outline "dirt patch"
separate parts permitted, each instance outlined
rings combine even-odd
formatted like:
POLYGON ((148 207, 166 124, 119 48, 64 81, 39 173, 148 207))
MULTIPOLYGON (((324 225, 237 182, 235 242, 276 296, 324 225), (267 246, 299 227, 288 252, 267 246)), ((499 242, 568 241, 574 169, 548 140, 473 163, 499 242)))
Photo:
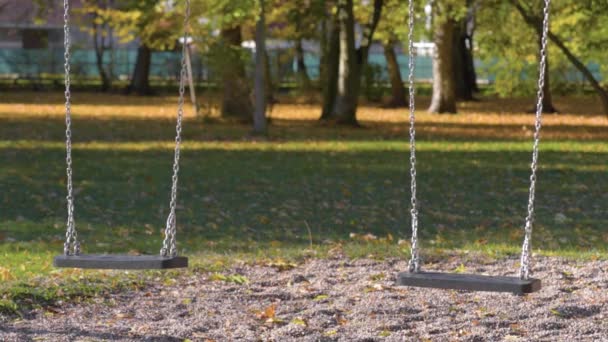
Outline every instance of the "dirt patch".
MULTIPOLYGON (((254 266, 237 266, 219 278, 208 273, 184 275, 172 287, 153 283, 143 291, 123 293, 96 299, 94 304, 68 304, 53 313, 38 311, 33 319, 4 322, 0 325, 0 341, 48 340, 53 341, 185 341, 228 340, 253 341, 497 341, 608 341, 608 261, 577 262, 554 258, 536 258, 534 276, 543 279, 543 288, 540 292, 526 296, 490 293, 474 293, 440 290, 394 287, 396 273, 406 269, 406 262, 399 260, 378 261, 368 260, 339 259, 313 260, 290 270, 282 271, 272 267, 254 266), (249 282, 242 285, 229 280, 243 278, 230 275, 243 275, 249 282)), ((514 275, 517 269, 517 259, 495 261, 471 260, 463 263, 467 272, 500 275, 514 275)), ((450 271, 461 267, 461 260, 451 258, 438 264, 426 265, 426 269, 450 271)))

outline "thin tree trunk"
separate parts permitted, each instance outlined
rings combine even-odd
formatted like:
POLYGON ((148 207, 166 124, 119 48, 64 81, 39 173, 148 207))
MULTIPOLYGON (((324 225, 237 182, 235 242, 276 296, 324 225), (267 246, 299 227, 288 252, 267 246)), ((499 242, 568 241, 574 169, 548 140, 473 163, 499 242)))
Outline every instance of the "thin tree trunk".
MULTIPOLYGON (((107 48, 109 52, 109 60, 107 72, 111 82, 115 74, 114 71, 114 62, 115 64, 114 55, 114 33, 113 29, 111 25, 106 25, 106 31, 108 43, 107 48)), ((114 8, 114 0, 108 0, 106 5, 110 8, 114 8)))
POLYGON ((456 94, 454 73, 453 48, 454 38, 453 40, 455 22, 451 19, 447 19, 436 26, 435 33, 435 48, 433 54, 433 92, 431 104, 428 110, 431 113, 456 113, 456 94))
POLYGON ((387 64, 387 68, 391 86, 391 98, 387 105, 389 107, 403 107, 407 106, 406 93, 395 50, 396 40, 391 40, 384 45, 384 53, 387 64))
MULTIPOLYGON (((477 78, 474 59, 473 40, 469 36, 467 45, 465 51, 464 49, 465 54, 464 59, 465 76, 465 80, 467 88, 471 90, 472 95, 479 91, 479 88, 477 82, 477 78)), ((471 99, 474 100, 474 96, 471 96, 471 99)))
POLYGON ((246 71, 241 56, 241 48, 242 38, 240 25, 235 27, 222 29, 221 34, 224 46, 224 51, 222 73, 223 98, 222 102, 221 113, 222 117, 231 118, 236 118, 245 122, 252 122, 253 105, 250 96, 250 86, 246 75, 246 71))
POLYGON ((187 71, 188 81, 188 85, 190 94, 191 102, 193 106, 193 110, 196 117, 200 117, 199 116, 200 107, 196 97, 196 90, 194 82, 193 74, 192 69, 191 54, 190 43, 185 48, 185 56, 187 71))
MULTIPOLYGON (((101 90, 105 92, 111 89, 111 71, 109 74, 104 65, 104 53, 108 48, 106 45, 106 37, 105 33, 106 29, 108 34, 107 36, 111 47, 112 42, 111 27, 105 22, 98 23, 99 16, 97 12, 93 11, 91 16, 91 20, 93 29, 92 35, 95 55, 96 59, 96 65, 101 82, 101 90)), ((110 6, 112 6, 112 1, 107 1, 101 0, 96 2, 96 6, 100 9, 106 9, 110 6)))
POLYGON ((361 45, 357 50, 357 54, 360 72, 364 68, 367 63, 369 55, 369 50, 371 46, 373 41, 373 37, 381 17, 382 11, 384 4, 384 0, 374 0, 373 7, 373 11, 372 16, 370 20, 363 28, 363 34, 362 38, 361 45))
POLYGON ((559 49, 565 54, 568 59, 583 75, 590 83, 592 87, 596 93, 600 98, 602 105, 603 111, 608 117, 608 91, 602 87, 599 83, 595 78, 589 69, 568 49, 560 38, 551 32, 549 32, 548 36, 551 41, 558 46, 559 49))
MULTIPOLYGON (((557 111, 553 104, 552 97, 552 93, 550 83, 550 79, 549 56, 547 50, 546 61, 546 69, 544 74, 543 87, 543 96, 542 107, 543 113, 553 113, 557 112, 557 111)), ((537 34, 537 42, 539 50, 537 51, 542 51, 542 21, 539 20, 534 23, 535 24, 535 31, 537 34)), ((525 15, 520 10, 520 14, 529 25, 535 21, 534 20, 528 21, 525 15)), ((537 103, 535 101, 534 106, 529 112, 536 112, 537 103)), ((538 62, 540 65, 541 58, 540 54, 538 54, 538 62)))
POLYGON ((305 62, 305 56, 303 48, 301 39, 297 39, 295 43, 295 51, 297 67, 297 78, 299 83, 303 89, 311 89, 311 83, 310 78, 308 74, 307 69, 305 62))
POLYGON ((465 79, 469 88, 475 93, 479 91, 479 86, 478 88, 474 59, 474 36, 476 25, 477 2, 474 0, 467 0, 468 13, 466 17, 465 27, 464 31, 466 35, 465 40, 465 79))
MULTIPOLYGON (((583 75, 590 83, 595 92, 600 98, 604 114, 608 115, 608 91, 602 88, 602 87, 582 61, 578 59, 564 43, 560 37, 559 37, 550 31, 548 33, 548 37, 564 54, 567 58, 583 75)), ((540 36, 542 33, 541 19, 526 11, 526 9, 516 0, 510 0, 511 4, 516 8, 526 23, 536 30, 540 36)))
MULTIPOLYGON (((321 120, 328 120, 331 116, 336 100, 338 86, 339 64, 339 57, 340 27, 333 18, 326 21, 329 25, 329 35, 328 39, 324 38, 326 44, 322 44, 323 52, 321 63, 321 73, 320 73, 323 92, 323 102, 321 120)), ((327 33, 323 36, 327 38, 327 33)))
POLYGON ((98 26, 100 25, 93 23, 93 40, 94 48, 96 59, 96 64, 99 75, 102 83, 101 90, 104 92, 108 91, 111 87, 111 80, 108 75, 104 67, 104 63, 105 41, 103 32, 99 32, 104 29, 98 26))
MULTIPOLYGON (((108 42, 107 49, 109 52, 109 61, 107 71, 110 81, 111 83, 115 74, 114 71, 115 58, 114 49, 114 42, 113 31, 112 27, 108 24, 107 30, 108 42)), ((113 2, 114 1, 109 1, 111 7, 113 2)))
POLYGON ((268 51, 265 49, 264 54, 265 52, 264 64, 265 84, 267 103, 267 105, 271 105, 277 102, 277 100, 274 96, 275 90, 275 84, 272 75, 270 63, 270 59, 268 51))
POLYGON ((144 44, 141 44, 138 49, 136 63, 131 80, 130 84, 127 88, 127 93, 131 93, 133 92, 139 95, 150 95, 152 92, 149 83, 149 75, 151 63, 151 49, 144 44))
MULTIPOLYGON (((544 74, 543 95, 543 113, 556 113, 557 111, 553 104, 552 97, 552 92, 550 84, 550 78, 549 57, 547 51, 546 62, 546 71, 544 74)), ((540 34, 538 38, 539 52, 542 48, 542 36, 540 34)), ((538 58, 540 64, 540 54, 538 58)), ((536 112, 536 108, 534 108, 533 112, 536 112)))
POLYGON ((255 109, 253 117, 253 133, 257 135, 262 135, 266 134, 266 112, 267 100, 265 92, 266 92, 266 64, 265 27, 265 17, 264 0, 259 0, 260 10, 260 15, 256 25, 256 35, 255 33, 256 50, 255 83, 254 87, 255 101, 255 109))

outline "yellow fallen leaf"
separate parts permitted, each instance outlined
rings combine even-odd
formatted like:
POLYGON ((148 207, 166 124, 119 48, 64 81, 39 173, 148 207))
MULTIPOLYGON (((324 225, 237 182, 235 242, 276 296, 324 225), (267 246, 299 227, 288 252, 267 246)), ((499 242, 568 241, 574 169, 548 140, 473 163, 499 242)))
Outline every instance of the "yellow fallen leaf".
POLYGON ((308 323, 304 319, 300 317, 295 317, 291 322, 292 324, 299 325, 306 327, 308 326, 308 323))

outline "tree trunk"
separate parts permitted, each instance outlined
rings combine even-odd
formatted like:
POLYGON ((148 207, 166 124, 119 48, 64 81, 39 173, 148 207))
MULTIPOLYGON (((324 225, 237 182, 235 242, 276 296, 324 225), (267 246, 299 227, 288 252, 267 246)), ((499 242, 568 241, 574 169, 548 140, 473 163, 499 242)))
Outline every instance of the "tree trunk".
POLYGON ((104 29, 100 28, 98 24, 93 24, 93 38, 94 48, 96 59, 96 64, 99 75, 102 83, 101 90, 106 93, 111 87, 111 80, 106 71, 104 67, 105 39, 103 33, 99 31, 104 29))
POLYGON ((295 51, 297 67, 297 76, 298 82, 303 89, 307 90, 311 88, 311 83, 310 78, 308 74, 307 69, 305 62, 305 56, 303 48, 301 39, 297 39, 295 43, 295 51))
POLYGON ((271 105, 277 102, 277 100, 274 96, 275 90, 275 85, 272 74, 270 63, 270 58, 267 50, 265 49, 264 54, 265 52, 264 65, 264 71, 265 79, 264 77, 267 103, 271 105))
POLYGON ((196 97, 196 88, 194 82, 192 67, 191 53, 190 44, 187 44, 184 50, 185 56, 184 54, 187 69, 188 85, 190 96, 191 101, 195 115, 198 119, 199 115, 200 107, 196 97))
MULTIPOLYGON (((550 83, 550 76, 549 59, 548 52, 547 50, 546 63, 546 69, 544 75, 543 94, 544 94, 542 103, 543 113, 556 113, 557 111, 553 104, 552 99, 552 93, 550 83)), ((539 52, 542 48, 542 36, 540 34, 538 38, 539 52)), ((540 53, 538 57, 539 64, 540 62, 540 53)), ((536 112, 536 102, 535 107, 533 112, 536 112)), ((540 31, 542 33, 542 27, 540 31)))
POLYGON ((223 41, 225 54, 223 58, 222 76, 223 96, 221 111, 222 117, 229 118, 236 118, 247 123, 252 121, 253 106, 250 96, 250 86, 246 74, 245 66, 241 57, 241 48, 242 38, 240 25, 235 27, 222 29, 221 34, 223 41))
POLYGON ((433 93, 430 108, 427 110, 431 113, 456 113, 456 96, 453 53, 455 22, 451 19, 447 19, 436 26, 434 39, 435 43, 435 48, 433 52, 433 93))
POLYGON ((466 50, 465 66, 466 68, 466 79, 469 86, 474 92, 472 93, 479 92, 479 88, 477 82, 477 78, 474 60, 474 35, 476 27, 476 19, 477 7, 478 3, 474 0, 467 0, 468 11, 465 30, 466 34, 466 41, 465 45, 467 49, 466 50))
POLYGON ((253 133, 257 135, 266 135, 266 93, 266 58, 266 50, 265 41, 266 37, 265 28, 265 17, 264 0, 259 0, 260 10, 260 15, 256 25, 256 35, 255 33, 256 50, 255 61, 256 59, 255 72, 254 92, 255 96, 255 109, 253 117, 253 133))
POLYGON ((479 88, 477 82, 477 77, 475 67, 474 57, 473 42, 472 35, 467 38, 466 48, 464 51, 464 71, 466 85, 467 89, 470 89, 471 95, 471 99, 474 101, 473 94, 479 91, 479 88))
POLYGON ((583 75, 590 83, 596 93, 600 98, 602 105, 603 111, 608 117, 608 91, 603 88, 595 78, 589 69, 568 49, 560 38, 549 31, 548 37, 553 43, 557 45, 560 50, 565 54, 568 59, 583 75))
MULTIPOLYGON (((101 90, 105 92, 111 89, 112 77, 111 62, 109 72, 104 65, 104 54, 106 50, 111 49, 112 45, 112 29, 103 18, 100 18, 98 11, 92 11, 90 20, 92 23, 92 32, 93 44, 96 60, 96 66, 101 82, 101 90), (106 38, 108 38, 109 46, 106 46, 106 38)), ((113 5, 113 1, 106 1, 102 0, 95 3, 95 4, 100 10, 104 10, 113 5)))
POLYGON ((151 49, 144 44, 141 44, 138 49, 136 63, 131 80, 130 84, 127 88, 127 93, 135 93, 139 95, 151 95, 152 93, 149 83, 149 75, 151 63, 151 49))
POLYGON ((336 100, 332 113, 331 118, 340 124, 358 125, 356 114, 360 89, 362 71, 367 64, 369 49, 373 39, 373 35, 376 29, 380 19, 382 9, 384 4, 384 0, 374 0, 374 9, 370 22, 363 27, 363 35, 361 41, 361 45, 357 50, 355 47, 355 33, 354 28, 355 20, 353 10, 353 0, 338 0, 338 21, 340 28, 338 88, 336 100))
POLYGON ((375 32, 381 17, 382 10, 384 5, 384 0, 374 0, 373 7, 373 11, 372 16, 369 22, 363 27, 363 32, 360 46, 357 50, 357 59, 359 66, 359 70, 362 71, 368 60, 369 50, 373 41, 373 36, 375 32))
POLYGON ((395 50, 396 40, 391 40, 384 45, 384 53, 387 64, 387 69, 391 85, 391 98, 387 105, 389 107, 406 107, 408 103, 406 99, 406 93, 395 50))
MULTIPOLYGON (((548 31, 548 37, 564 54, 568 59, 583 75, 590 83, 596 93, 600 98, 603 110, 606 115, 608 115, 608 91, 602 88, 591 72, 568 48, 560 38, 550 31, 548 31)), ((530 13, 528 13, 518 0, 510 0, 510 2, 518 11, 526 23, 535 29, 540 36, 542 33, 542 19, 530 13)))
POLYGON ((478 89, 476 80, 476 76, 473 53, 473 37, 475 26, 475 10, 473 0, 468 0, 467 3, 468 14, 455 26, 454 43, 454 57, 456 92, 456 97, 461 100, 468 101, 474 100, 474 94, 478 89))
POLYGON ((337 94, 336 101, 332 113, 332 118, 338 123, 357 125, 356 117, 357 103, 360 85, 360 78, 357 60, 357 52, 355 48, 354 16, 353 11, 353 0, 339 0, 338 5, 338 20, 340 28, 339 43, 339 66, 337 94))
POLYGON ((329 34, 325 33, 323 36, 322 48, 323 52, 320 67, 320 73, 323 95, 323 101, 322 112, 320 120, 328 120, 331 116, 336 100, 338 84, 339 66, 339 56, 340 28, 336 21, 333 18, 325 21, 329 25, 323 25, 329 30, 329 34))

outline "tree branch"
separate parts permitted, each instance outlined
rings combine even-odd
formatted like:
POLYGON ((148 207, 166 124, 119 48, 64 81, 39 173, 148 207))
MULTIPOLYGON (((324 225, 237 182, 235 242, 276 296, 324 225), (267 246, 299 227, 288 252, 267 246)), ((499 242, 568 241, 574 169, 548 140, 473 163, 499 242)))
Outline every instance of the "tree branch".
POLYGON ((374 0, 374 8, 372 16, 369 23, 364 26, 363 37, 361 44, 358 50, 358 59, 361 65, 364 65, 367 61, 368 52, 372 42, 373 36, 380 20, 382 12, 384 5, 384 0, 374 0))
MULTIPOLYGON (((599 83, 588 68, 584 64, 581 60, 576 57, 565 44, 561 38, 549 30, 548 33, 548 38, 560 49, 575 68, 579 70, 588 81, 599 96, 601 100, 604 113, 608 116, 608 93, 599 83)), ((537 31, 539 35, 542 34, 542 20, 538 17, 528 12, 521 4, 518 0, 508 0, 518 11, 526 23, 537 31)))

